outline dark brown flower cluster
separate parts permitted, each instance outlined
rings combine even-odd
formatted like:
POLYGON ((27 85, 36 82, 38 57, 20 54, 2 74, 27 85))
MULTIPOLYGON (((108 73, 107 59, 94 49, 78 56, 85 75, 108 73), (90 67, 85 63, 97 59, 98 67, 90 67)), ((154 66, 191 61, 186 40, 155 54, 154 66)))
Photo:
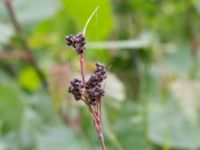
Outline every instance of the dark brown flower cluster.
POLYGON ((83 53, 86 47, 85 44, 86 46, 85 36, 81 33, 76 34, 78 35, 67 35, 65 38, 67 43, 65 43, 69 46, 72 46, 78 54, 79 54, 83 53))
POLYGON ((102 84, 103 81, 106 77, 106 70, 104 65, 99 63, 96 63, 96 68, 91 76, 84 86, 81 80, 77 79, 74 79, 71 83, 70 87, 68 88, 68 92, 74 95, 74 97, 76 100, 80 100, 83 95, 84 97, 84 92, 83 92, 85 89, 85 94, 87 94, 87 100, 91 106, 92 105, 95 106, 101 99, 104 95, 105 92, 104 91, 102 84))
POLYGON ((98 84, 92 88, 88 89, 87 92, 89 100, 89 104, 94 106, 98 103, 99 103, 101 99, 104 95, 105 91, 104 93, 104 90, 101 85, 98 84))
POLYGON ((96 63, 96 68, 90 78, 86 84, 86 89, 90 89, 90 88, 95 86, 96 85, 101 83, 106 77, 106 70, 104 65, 99 63, 96 63))
POLYGON ((105 92, 104 91, 103 86, 102 88, 102 83, 103 81, 106 77, 106 70, 104 65, 99 63, 96 63, 96 68, 88 81, 88 83, 87 81, 85 87, 89 100, 89 102, 90 104, 95 106, 101 99, 101 97, 103 97, 105 92))
POLYGON ((73 95, 76 100, 80 100, 83 93, 83 90, 84 86, 81 80, 80 80, 76 78, 69 83, 72 85, 69 86, 68 91, 69 93, 73 94, 73 95))

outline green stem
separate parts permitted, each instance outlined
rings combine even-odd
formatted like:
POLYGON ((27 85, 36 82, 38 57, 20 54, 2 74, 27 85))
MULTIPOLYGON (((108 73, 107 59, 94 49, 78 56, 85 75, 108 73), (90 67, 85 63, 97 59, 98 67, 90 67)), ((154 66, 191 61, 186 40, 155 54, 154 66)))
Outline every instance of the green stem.
POLYGON ((99 6, 96 7, 96 8, 92 13, 88 19, 84 27, 83 32, 82 30, 83 35, 85 35, 87 27, 92 18, 99 8, 99 6))

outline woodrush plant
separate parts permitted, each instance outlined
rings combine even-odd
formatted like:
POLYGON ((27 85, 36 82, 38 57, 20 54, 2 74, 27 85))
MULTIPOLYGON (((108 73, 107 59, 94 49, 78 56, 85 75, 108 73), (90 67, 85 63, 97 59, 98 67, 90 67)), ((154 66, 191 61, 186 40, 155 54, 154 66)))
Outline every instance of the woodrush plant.
POLYGON ((104 89, 102 84, 103 82, 106 78, 106 69, 104 65, 99 63, 96 63, 96 68, 91 75, 89 79, 90 80, 85 81, 84 64, 84 54, 86 47, 86 40, 85 35, 87 27, 91 19, 97 11, 99 7, 97 7, 90 16, 86 23, 86 24, 82 32, 75 35, 68 35, 65 37, 67 45, 73 47, 75 51, 79 56, 82 80, 81 80, 77 78, 73 79, 70 83, 70 85, 68 88, 68 92, 73 95, 75 100, 79 101, 80 100, 84 102, 89 109, 96 131, 98 138, 100 144, 102 148, 102 150, 106 150, 106 148, 102 131, 102 105, 104 93, 104 89))

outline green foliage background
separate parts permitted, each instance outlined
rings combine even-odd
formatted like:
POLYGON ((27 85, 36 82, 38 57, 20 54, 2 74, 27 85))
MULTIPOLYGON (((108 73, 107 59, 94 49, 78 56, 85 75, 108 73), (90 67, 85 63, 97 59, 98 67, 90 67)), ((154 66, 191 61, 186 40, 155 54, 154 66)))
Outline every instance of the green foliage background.
POLYGON ((170 150, 196 150, 200 148, 200 54, 200 2, 196 0, 91 0, 13 0, 13 6, 18 20, 33 51, 34 56, 48 82, 48 87, 44 88, 34 68, 25 60, 21 59, 20 54, 24 52, 20 39, 15 32, 3 0, 0 3, 0 150, 100 150, 96 134, 91 122, 90 115, 86 107, 79 102, 74 101, 67 92, 67 86, 71 79, 79 73, 79 62, 78 58, 71 48, 66 47, 64 38, 66 34, 75 34, 82 31, 87 19, 96 7, 100 6, 99 10, 88 26, 86 34, 88 45, 95 41, 101 42, 110 41, 139 40, 142 44, 138 46, 133 44, 131 48, 120 49, 116 48, 90 48, 85 52, 86 70, 90 73, 94 67, 95 62, 100 61, 108 66, 110 79, 106 83, 106 97, 104 98, 103 127, 106 145, 108 150, 170 150), (4 53, 15 54, 4 58, 4 53))

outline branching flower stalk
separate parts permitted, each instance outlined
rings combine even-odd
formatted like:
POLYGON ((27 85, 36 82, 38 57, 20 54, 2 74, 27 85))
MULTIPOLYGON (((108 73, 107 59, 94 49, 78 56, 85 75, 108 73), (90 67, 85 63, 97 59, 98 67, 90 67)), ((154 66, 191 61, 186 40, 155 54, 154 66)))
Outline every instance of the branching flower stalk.
POLYGON ((96 68, 93 72, 89 79, 85 82, 84 67, 84 52, 86 48, 86 44, 85 37, 86 30, 89 23, 92 18, 97 11, 99 7, 97 7, 93 12, 88 19, 84 28, 82 32, 75 35, 68 35, 64 38, 66 38, 67 45, 73 47, 79 56, 80 62, 81 74, 82 80, 76 78, 71 81, 68 90, 69 94, 70 92, 74 97, 74 99, 78 101, 79 100, 83 101, 87 106, 89 109, 93 122, 95 128, 97 133, 99 142, 102 148, 102 150, 106 150, 106 148, 102 131, 102 105, 104 93, 104 89, 102 85, 103 82, 106 78, 106 68, 103 64, 97 63, 96 64, 96 68))

